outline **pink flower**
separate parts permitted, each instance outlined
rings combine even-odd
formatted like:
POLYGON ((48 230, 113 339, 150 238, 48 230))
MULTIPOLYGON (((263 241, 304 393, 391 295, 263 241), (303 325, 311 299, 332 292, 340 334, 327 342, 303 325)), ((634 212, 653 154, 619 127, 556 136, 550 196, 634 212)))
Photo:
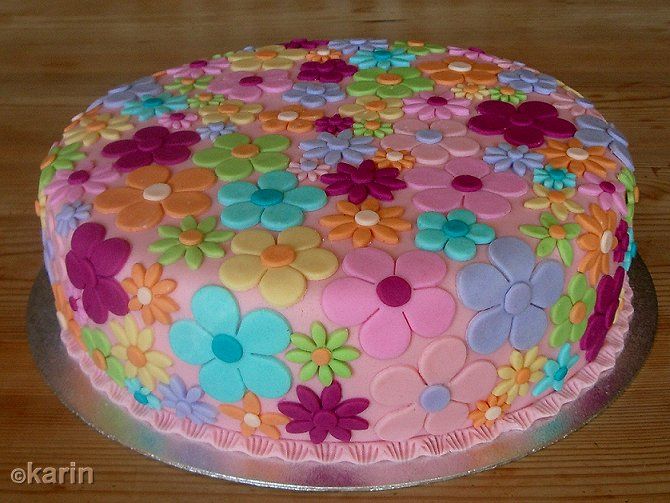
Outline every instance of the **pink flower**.
POLYGON ((486 220, 504 217, 512 209, 508 198, 524 196, 528 189, 528 182, 512 172, 492 173, 489 166, 480 159, 467 158, 463 159, 455 159, 445 164, 444 168, 424 167, 411 169, 404 177, 409 186, 416 189, 423 189, 412 198, 416 207, 422 210, 445 212, 461 207, 472 211, 479 217, 486 220))
POLYGON ((238 99, 247 102, 258 100, 262 96, 263 92, 270 93, 281 93, 290 90, 293 83, 289 78, 288 72, 283 70, 269 70, 255 73, 244 71, 230 72, 221 79, 214 82, 209 86, 209 90, 215 93, 225 94, 228 99, 238 99))
POLYGON ((229 66, 229 61, 225 58, 217 58, 219 59, 205 60, 195 60, 185 65, 167 70, 167 74, 176 78, 191 78, 196 79, 205 75, 216 75, 221 74, 223 70, 229 66))
POLYGON ((627 216, 627 207, 625 201, 626 187, 618 181, 607 181, 590 172, 585 172, 583 178, 585 183, 579 186, 578 191, 581 194, 597 198, 598 202, 602 209, 606 211, 612 209, 616 211, 623 216, 627 216))
POLYGON ((394 125, 395 134, 384 137, 381 141, 382 147, 397 150, 410 150, 417 163, 434 166, 443 164, 449 160, 451 156, 456 157, 464 157, 476 154, 480 148, 479 142, 465 136, 467 129, 462 123, 450 120, 437 120, 430 125, 417 119, 404 119, 397 121, 394 125))
POLYGON ((471 102, 467 99, 456 99, 451 92, 440 94, 428 91, 423 91, 412 97, 403 99, 405 105, 403 109, 406 114, 415 115, 422 121, 427 121, 437 119, 451 119, 452 116, 467 117, 470 113, 469 106, 471 102))
POLYGON ((438 255, 420 250, 407 251, 395 260, 384 251, 372 247, 349 251, 342 263, 342 270, 349 276, 332 281, 323 291, 322 304, 325 314, 336 324, 349 327, 360 325, 359 338, 361 346, 366 353, 377 359, 390 359, 402 355, 409 345, 412 331, 423 337, 436 337, 442 335, 450 326, 456 308, 452 295, 438 286, 446 275, 447 269, 445 261, 438 255))
POLYGON ((565 94, 565 91, 557 90, 549 96, 554 99, 553 105, 556 109, 569 111, 573 117, 584 115, 590 115, 602 119, 603 117, 595 108, 593 103, 586 99, 576 96, 565 94))
POLYGON ((489 54, 477 47, 462 48, 453 46, 448 46, 448 54, 451 56, 462 56, 474 61, 479 61, 497 64, 503 68, 507 68, 512 62, 508 60, 489 54))
POLYGON ((197 114, 190 112, 175 112, 163 115, 159 117, 158 121, 160 125, 170 128, 179 130, 180 129, 188 129, 198 118, 197 114))
POLYGON ((418 369, 404 365, 391 366, 379 372, 372 380, 370 389, 373 399, 384 405, 399 407, 383 416, 374 426, 374 430, 382 439, 395 441, 408 439, 418 433, 423 429, 430 434, 441 435, 466 426, 468 420, 469 404, 488 396, 496 381, 497 375, 493 364, 484 360, 475 361, 466 366, 466 346, 461 340, 454 337, 445 337, 433 342, 425 348, 418 362, 418 369))
POLYGON ((89 160, 85 160, 78 163, 75 170, 58 170, 55 175, 50 184, 44 191, 52 203, 67 202, 72 202, 81 199, 85 194, 96 195, 102 192, 107 188, 107 184, 118 177, 118 173, 107 166, 96 167, 95 163, 89 160))

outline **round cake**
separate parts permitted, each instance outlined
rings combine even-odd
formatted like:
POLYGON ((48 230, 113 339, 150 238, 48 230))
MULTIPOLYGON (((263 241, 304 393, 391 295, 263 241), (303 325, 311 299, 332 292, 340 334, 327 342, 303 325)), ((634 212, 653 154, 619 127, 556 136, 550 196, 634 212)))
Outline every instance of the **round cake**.
POLYGON ((323 40, 296 39, 282 44, 248 48, 186 63, 112 89, 72 120, 42 163, 36 209, 42 224, 46 267, 52 284, 63 343, 97 390, 158 430, 175 433, 222 449, 299 461, 368 463, 460 451, 552 416, 612 367, 624 344, 632 311, 627 271, 636 252, 631 219, 638 196, 627 140, 588 100, 553 76, 475 48, 466 49, 414 40, 353 39, 323 40))

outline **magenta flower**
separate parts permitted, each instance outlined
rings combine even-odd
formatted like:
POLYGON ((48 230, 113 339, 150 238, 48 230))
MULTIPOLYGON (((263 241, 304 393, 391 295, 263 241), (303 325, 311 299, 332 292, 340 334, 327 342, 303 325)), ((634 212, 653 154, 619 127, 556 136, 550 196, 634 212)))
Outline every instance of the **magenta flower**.
POLYGON ((335 196, 348 194, 348 200, 355 204, 360 204, 369 196, 385 201, 393 200, 393 191, 406 188, 407 184, 403 181, 398 179, 399 169, 389 168, 378 169, 372 160, 368 159, 364 161, 357 167, 347 163, 341 162, 337 164, 336 173, 327 173, 321 176, 321 182, 327 184, 325 191, 328 196, 335 196))
POLYGON ((346 255, 342 263, 342 269, 348 276, 333 281, 325 287, 322 297, 322 307, 327 317, 337 324, 348 327, 360 325, 359 340, 364 352, 377 359, 390 359, 402 355, 409 345, 412 332, 427 338, 441 336, 449 328, 455 312, 455 304, 451 294, 439 287, 447 272, 446 262, 437 254, 421 250, 413 250, 403 254, 395 260, 384 251, 374 248, 354 249, 346 255))
POLYGON ((606 211, 612 209, 619 213, 622 216, 626 216, 628 211, 625 200, 626 193, 626 189, 624 185, 617 181, 607 181, 603 180, 598 176, 590 172, 585 172, 583 177, 584 183, 578 187, 578 193, 592 197, 597 198, 599 205, 606 211))
POLYGON ((223 70, 229 66, 229 61, 225 58, 216 58, 218 59, 206 60, 196 60, 181 66, 167 70, 167 74, 175 78, 191 78, 196 79, 205 75, 217 75, 221 74, 223 70))
POLYGON ((471 118, 467 124, 468 128, 482 135, 494 135, 503 134, 505 140, 514 146, 525 145, 532 148, 541 146, 544 142, 544 137, 559 138, 571 138, 577 130, 573 123, 558 117, 558 111, 553 105, 538 101, 526 101, 517 108, 512 104, 500 101, 489 100, 479 104, 476 109, 479 115, 471 118))
POLYGON ((615 236, 617 239, 617 245, 613 251, 613 257, 614 261, 619 263, 624 261, 625 255, 629 247, 630 243, 630 236, 628 232, 629 227, 627 222, 622 219, 619 223, 615 231, 615 236))
POLYGON ((327 132, 336 135, 343 131, 352 127, 354 122, 353 117, 343 117, 339 114, 332 115, 334 116, 318 118, 315 122, 315 129, 319 132, 327 132))
POLYGON ((298 49, 313 50, 320 46, 328 44, 329 40, 311 40, 304 38, 299 38, 297 39, 293 39, 290 41, 283 44, 285 48, 290 49, 298 49))
POLYGON ((238 99, 247 102, 257 101, 264 93, 281 93, 290 90, 293 83, 289 76, 288 72, 284 70, 269 70, 255 73, 244 71, 231 72, 209 85, 209 90, 215 93, 225 94, 228 99, 238 99))
POLYGON ((369 407, 369 400, 362 398, 355 398, 342 401, 342 391, 340 383, 334 380, 333 383, 322 390, 320 397, 309 388, 303 385, 297 385, 296 392, 299 402, 282 401, 278 403, 278 410, 292 420, 285 427, 287 433, 298 434, 308 432, 312 443, 319 444, 323 442, 328 435, 347 443, 351 440, 352 430, 366 430, 369 426, 368 421, 358 416, 369 407))
POLYGON ((421 121, 427 121, 437 119, 450 119, 453 117, 467 117, 470 113, 469 107, 471 102, 467 99, 455 99, 452 92, 447 92, 440 94, 428 91, 424 91, 403 100, 404 104, 403 111, 409 115, 416 115, 421 121))
POLYGON ((625 273, 623 267, 618 267, 614 275, 615 276, 603 275, 598 284, 596 294, 596 302, 594 310, 589 318, 585 332, 579 343, 581 349, 586 351, 585 357, 588 362, 593 361, 597 356, 604 343, 606 335, 613 324, 619 305, 619 298, 623 285, 625 273))
POLYGON ((427 167, 415 168, 406 173, 405 179, 410 187, 421 190, 413 198, 413 202, 417 208, 426 211, 435 211, 445 213, 460 207, 470 210, 480 218, 488 220, 504 217, 512 209, 509 198, 522 196, 528 191, 528 181, 511 172, 494 173, 486 163, 479 159, 465 158, 450 160, 443 168, 427 167))
POLYGON ((163 165, 174 165, 190 159, 191 153, 189 147, 200 141, 200 135, 193 131, 186 130, 171 132, 167 128, 160 126, 151 126, 137 130, 132 139, 115 141, 107 144, 101 152, 104 157, 118 157, 113 165, 119 172, 129 172, 141 167, 155 163, 163 165))
POLYGON ((340 59, 331 59, 324 62, 310 61, 303 63, 297 76, 297 80, 304 81, 317 81, 323 83, 340 83, 344 78, 349 77, 357 72, 357 67, 349 64, 345 61, 340 59))
POLYGON ((466 346, 461 340, 454 337, 444 337, 433 342, 425 348, 419 359, 418 368, 402 365, 391 366, 380 371, 372 380, 370 390, 374 400, 384 405, 395 407, 391 412, 384 414, 374 427, 374 431, 384 440, 400 441, 413 437, 422 430, 435 435, 441 435, 466 426, 468 421, 469 405, 488 396, 497 379, 496 368, 492 363, 484 360, 477 360, 465 366, 467 353, 466 346))
POLYGON ((68 203, 81 199, 85 194, 96 195, 102 192, 107 188, 107 184, 118 177, 118 173, 114 171, 108 166, 97 166, 92 160, 83 160, 77 165, 75 170, 57 170, 55 175, 50 184, 45 188, 44 193, 48 196, 53 205, 62 201, 68 203))
POLYGON ((114 276, 122 269, 130 254, 131 248, 129 242, 120 238, 105 239, 106 231, 105 227, 97 223, 85 223, 76 229, 72 236, 71 243, 71 249, 65 257, 65 263, 68 276, 73 286, 77 289, 82 291, 81 298, 84 310, 91 320, 98 324, 102 324, 106 322, 110 312, 116 315, 122 316, 128 313, 128 295, 114 276))

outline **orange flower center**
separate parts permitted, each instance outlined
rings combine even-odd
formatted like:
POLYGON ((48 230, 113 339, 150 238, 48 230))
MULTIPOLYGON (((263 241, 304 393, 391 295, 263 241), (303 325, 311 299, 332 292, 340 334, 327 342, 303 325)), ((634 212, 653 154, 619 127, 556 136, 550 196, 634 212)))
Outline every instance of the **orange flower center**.
POLYGON ((504 86, 500 88, 500 93, 507 96, 514 95, 516 90, 508 86, 504 86))
POLYGON ((378 84, 385 85, 395 85, 400 84, 403 80, 401 76, 396 74, 386 73, 382 73, 377 76, 376 80, 378 84))
POLYGON ((195 246, 203 242, 204 236, 202 232, 196 229, 191 229, 181 233, 179 236, 179 242, 186 246, 195 246))
POLYGON ((407 44, 409 47, 423 47, 425 44, 425 42, 420 40, 409 40, 408 39, 407 44))
POLYGON ((531 374, 531 372, 529 368, 525 367, 520 370, 517 373, 515 378, 515 382, 518 384, 524 384, 528 382, 530 378, 531 374))
MULTIPOLYGON (((479 91, 479 89, 478 85, 474 84, 468 84, 463 87, 463 90, 468 93, 475 93, 479 91)), ((502 90, 501 88, 501 92, 502 94, 502 90)))
POLYGON ((278 56, 278 52, 273 50, 260 50, 255 52, 255 54, 257 58, 263 60, 267 60, 272 59, 278 56))
POLYGON ((233 157, 243 159, 255 157, 260 151, 259 147, 253 144, 243 144, 235 146, 232 150, 231 153, 233 157))
POLYGON ((585 319, 587 310, 585 302, 579 301, 574 304, 569 313, 569 321, 573 324, 579 324, 585 319))
POLYGON ((222 104, 218 105, 217 109, 220 113, 227 114, 234 114, 240 111, 240 106, 238 105, 228 103, 226 104, 222 104))
POLYGON ((198 95, 198 100, 202 102, 206 102, 210 101, 213 97, 214 96, 210 93, 202 93, 198 95))
POLYGON ((133 345, 127 348, 127 353, 128 361, 133 365, 138 368, 146 366, 147 360, 145 355, 137 346, 133 345))
POLYGON ((386 107, 386 103, 382 100, 375 100, 368 102, 365 106, 365 108, 370 111, 380 111, 385 109, 386 107))
POLYGON ((194 84, 195 80, 196 79, 190 78, 182 78, 181 81, 182 85, 190 85, 194 84))
POLYGON ((448 64, 448 69, 455 72, 464 73, 468 72, 472 70, 472 65, 469 63, 462 61, 454 61, 448 64))
POLYGON ((105 122, 101 121, 94 121, 92 122, 86 126, 86 130, 90 132, 96 132, 104 129, 107 125, 105 122))
POLYGON ((312 361, 320 366, 326 365, 330 362, 331 358, 331 352, 326 348, 319 348, 312 352, 312 361))
POLYGON ((296 254, 293 248, 287 245, 272 245, 261 252, 261 261, 264 266, 271 268, 286 266, 292 263, 296 259, 296 254))
POLYGON ((381 123, 379 121, 371 120, 370 121, 366 121, 365 124, 366 129, 372 130, 373 131, 378 129, 381 127, 381 123))
POLYGON ((101 351, 97 349, 96 349, 92 352, 91 356, 92 360, 96 366, 97 367, 101 370, 105 371, 107 368, 107 363, 105 357, 101 351))
POLYGON ((565 238, 566 237, 566 233, 564 229, 561 225, 551 225, 548 230, 550 237, 560 240, 565 238))
POLYGON ((561 203, 563 202, 567 199, 566 194, 560 191, 553 191, 548 194, 548 198, 551 203, 561 203))
POLYGON ((50 154, 46 157, 45 157, 40 166, 40 169, 44 169, 56 159, 56 155, 54 154, 50 154))

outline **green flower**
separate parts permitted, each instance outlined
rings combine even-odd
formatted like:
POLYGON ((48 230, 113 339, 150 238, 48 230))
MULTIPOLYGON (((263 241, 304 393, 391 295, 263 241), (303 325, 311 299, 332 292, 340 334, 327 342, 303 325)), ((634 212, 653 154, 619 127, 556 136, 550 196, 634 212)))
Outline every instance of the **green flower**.
POLYGON ((289 163, 289 157, 283 153, 290 145, 290 141, 286 136, 272 134, 261 136, 252 141, 249 136, 239 133, 232 133, 217 138, 214 142, 212 147, 197 152, 193 157, 193 162, 198 166, 214 168, 219 179, 226 181, 236 181, 247 177, 255 170, 262 173, 286 169, 289 163))
POLYGON ((582 273, 578 273, 573 276, 568 285, 567 295, 562 295, 552 307, 550 313, 550 318, 555 327, 549 339, 551 347, 560 347, 568 341, 573 342, 579 341, 584 334, 589 316, 594 308, 596 297, 596 291, 588 285, 586 277, 582 273))
POLYGON ((420 41, 396 41, 390 49, 404 49, 407 53, 416 55, 417 56, 424 56, 430 54, 437 54, 446 52, 446 48, 437 44, 427 43, 420 41))
POLYGON ((202 265, 204 258, 222 258, 225 254, 224 249, 219 244, 232 239, 234 231, 215 230, 218 219, 214 216, 207 217, 198 223, 193 216, 187 216, 180 223, 180 227, 164 225, 158 227, 158 233, 161 239, 151 244, 148 249, 152 252, 161 254, 157 262, 163 265, 169 265, 175 263, 183 257, 188 267, 194 271, 202 265))
POLYGON ((125 376, 123 364, 115 357, 111 353, 112 346, 107 336, 102 330, 84 326, 81 331, 82 339, 88 353, 96 366, 107 373, 119 386, 124 387, 125 376))
POLYGON ((377 138, 382 138, 393 133, 393 126, 389 123, 382 123, 376 120, 369 121, 355 122, 353 125, 353 131, 355 136, 373 136, 377 138))
POLYGON ((53 146, 42 163, 41 168, 42 169, 39 182, 39 191, 43 189, 51 182, 57 170, 73 170, 75 162, 79 161, 85 158, 86 154, 78 150, 82 147, 82 142, 76 142, 66 146, 53 146))
POLYGON ((186 94, 195 89, 201 90, 206 89, 213 78, 211 75, 206 75, 196 79, 185 77, 176 79, 171 83, 164 86, 165 89, 172 91, 177 91, 181 94, 186 94))
POLYGON ((632 224, 634 213, 634 208, 639 195, 634 174, 628 168, 623 168, 618 175, 618 179, 626 187, 626 203, 628 211, 626 218, 626 220, 629 224, 632 224))
POLYGON ((292 344, 297 348, 286 353, 286 359, 291 362, 303 364, 299 376, 302 381, 309 381, 318 371, 318 379, 325 386, 332 384, 334 375, 344 378, 351 376, 352 372, 348 362, 359 358, 360 352, 353 347, 344 345, 349 337, 347 328, 340 328, 328 335, 325 328, 320 322, 315 321, 310 328, 311 337, 298 333, 291 334, 292 344))
POLYGON ((391 69, 386 72, 379 68, 373 68, 361 70, 353 75, 354 82, 347 86, 348 95, 355 96, 375 95, 381 98, 405 98, 413 95, 415 92, 432 90, 435 84, 433 80, 421 76, 421 72, 417 68, 411 67, 406 68, 395 68, 391 69))
POLYGON ((573 250, 570 242, 579 234, 580 226, 575 223, 559 224, 559 222, 551 213, 543 213, 540 218, 541 226, 531 225, 522 225, 518 228, 523 234, 540 240, 536 248, 536 255, 539 257, 545 257, 549 255, 557 248, 560 256, 563 262, 566 266, 571 266, 573 259, 573 250))
POLYGON ((187 102, 190 109, 198 109, 210 106, 218 105, 225 100, 225 96, 220 94, 215 94, 204 92, 206 93, 199 93, 194 96, 187 98, 187 102))
POLYGON ((526 100, 527 96, 523 91, 517 90, 507 86, 502 87, 498 87, 489 89, 490 95, 490 99, 514 104, 516 105, 521 102, 526 100))

